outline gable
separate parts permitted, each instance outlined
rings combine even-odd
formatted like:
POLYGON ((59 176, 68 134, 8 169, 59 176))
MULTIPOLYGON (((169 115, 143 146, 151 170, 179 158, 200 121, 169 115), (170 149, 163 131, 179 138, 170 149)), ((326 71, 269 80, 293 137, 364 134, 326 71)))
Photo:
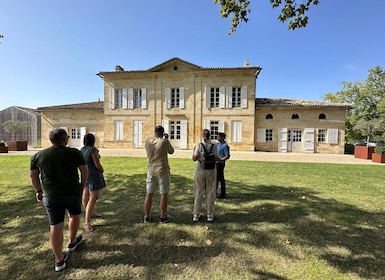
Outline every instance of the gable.
POLYGON ((151 68, 146 71, 151 72, 173 72, 177 71, 181 72, 188 71, 193 71, 200 70, 203 68, 201 67, 181 59, 177 58, 173 58, 171 59, 151 68))

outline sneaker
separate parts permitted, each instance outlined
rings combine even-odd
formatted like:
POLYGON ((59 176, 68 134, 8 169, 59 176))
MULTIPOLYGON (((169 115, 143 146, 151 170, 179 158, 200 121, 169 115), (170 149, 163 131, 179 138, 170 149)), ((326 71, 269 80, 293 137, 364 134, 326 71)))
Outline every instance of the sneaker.
POLYGON ((171 220, 171 216, 170 215, 166 215, 164 218, 160 218, 159 222, 160 224, 167 223, 171 220))
POLYGON ((214 216, 213 214, 209 214, 211 215, 207 215, 207 222, 213 222, 214 216))
POLYGON ((144 223, 148 223, 152 222, 152 217, 150 216, 148 217, 144 217, 143 223, 144 221, 144 223))
POLYGON ((192 220, 195 222, 198 222, 200 217, 200 215, 197 215, 195 213, 192 220))
POLYGON ((55 271, 58 272, 62 270, 66 267, 66 260, 68 259, 68 255, 65 253, 63 253, 63 260, 59 262, 56 262, 55 265, 55 271))
POLYGON ((71 252, 75 251, 78 245, 83 241, 82 236, 83 235, 77 235, 76 237, 76 241, 74 243, 70 244, 68 244, 68 251, 71 252))

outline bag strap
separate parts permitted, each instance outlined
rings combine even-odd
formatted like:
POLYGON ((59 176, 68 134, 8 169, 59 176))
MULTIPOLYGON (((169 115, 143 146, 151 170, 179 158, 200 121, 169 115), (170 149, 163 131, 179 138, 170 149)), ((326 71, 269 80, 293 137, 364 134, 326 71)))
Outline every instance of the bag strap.
POLYGON ((207 151, 203 143, 200 143, 202 146, 204 150, 205 154, 205 156, 209 155, 212 151, 213 147, 213 143, 211 146, 209 152, 207 151))

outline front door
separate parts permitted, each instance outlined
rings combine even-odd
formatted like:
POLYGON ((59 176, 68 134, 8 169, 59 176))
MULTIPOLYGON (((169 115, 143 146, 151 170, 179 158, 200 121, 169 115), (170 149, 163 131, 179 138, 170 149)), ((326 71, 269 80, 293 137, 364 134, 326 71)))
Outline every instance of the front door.
POLYGON ((71 128, 70 136, 70 140, 68 144, 71 147, 79 148, 83 146, 83 139, 86 133, 86 129, 85 127, 82 127, 78 128, 71 128))
POLYGON ((291 148, 292 152, 302 152, 302 130, 300 129, 292 129, 291 132, 291 148))
POLYGON ((172 146, 176 148, 181 148, 183 149, 187 147, 187 120, 163 120, 162 123, 165 129, 165 132, 169 134, 169 140, 172 146))

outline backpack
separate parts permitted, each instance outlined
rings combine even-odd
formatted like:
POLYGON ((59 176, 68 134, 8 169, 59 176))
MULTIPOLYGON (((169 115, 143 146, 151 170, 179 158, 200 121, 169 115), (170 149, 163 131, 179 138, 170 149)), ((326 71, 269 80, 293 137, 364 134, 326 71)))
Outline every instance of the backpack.
POLYGON ((212 153, 212 151, 214 144, 212 144, 210 149, 211 150, 207 151, 203 143, 201 143, 202 147, 203 148, 205 153, 203 158, 202 158, 201 162, 203 169, 214 169, 216 165, 216 163, 215 154, 212 153))

